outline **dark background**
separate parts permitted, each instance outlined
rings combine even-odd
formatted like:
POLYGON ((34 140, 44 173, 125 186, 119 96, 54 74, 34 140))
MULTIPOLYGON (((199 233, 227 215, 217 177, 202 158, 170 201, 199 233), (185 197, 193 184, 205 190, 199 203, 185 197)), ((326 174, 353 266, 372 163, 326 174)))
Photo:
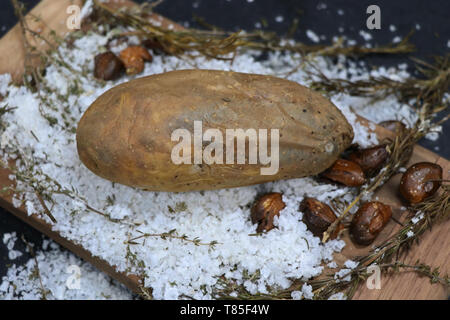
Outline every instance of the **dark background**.
MULTIPOLYGON (((256 23, 266 19, 268 25, 262 29, 275 31, 285 35, 295 18, 299 19, 299 25, 294 36, 297 40, 311 44, 305 33, 308 28, 318 35, 325 35, 326 39, 321 43, 329 43, 334 35, 345 35, 361 44, 366 42, 359 34, 359 30, 363 30, 371 34, 373 39, 368 42, 374 45, 388 44, 396 36, 405 37, 413 28, 415 32, 411 40, 418 49, 410 55, 371 57, 365 60, 370 64, 390 66, 405 62, 414 65, 409 59, 411 55, 431 62, 432 55, 444 55, 450 51, 447 44, 450 39, 450 0, 387 0, 383 1, 349 0, 329 0, 325 1, 309 0, 249 0, 165 0, 155 11, 179 23, 189 22, 190 26, 199 26, 193 17, 198 15, 210 23, 227 30, 253 30, 256 23), (373 3, 381 7, 381 30, 367 30, 366 25, 366 8, 373 3), (283 16, 283 22, 276 22, 275 16, 283 16), (395 25, 397 30, 393 33, 389 29, 389 25, 395 25), (343 9, 344 15, 338 15, 338 9, 343 9), (338 30, 342 26, 345 31, 341 34, 338 30), (416 23, 420 25, 420 30, 415 30, 416 23)), ((38 232, 0 208, 0 240, 2 240, 4 233, 16 231, 19 238, 23 234, 37 249, 41 248, 43 236, 38 232)), ((446 158, 450 158, 450 120, 445 125, 444 132, 436 143, 425 139, 419 143, 446 158)), ((17 23, 9 0, 1 0, 0 9, 0 37, 17 23)), ((0 276, 6 275, 7 266, 13 263, 22 264, 31 257, 27 254, 13 261, 8 260, 8 251, 2 241, 0 241, 0 276)), ((39 0, 22 0, 30 10, 39 0)), ((14 249, 24 252, 25 246, 19 239, 14 249)))

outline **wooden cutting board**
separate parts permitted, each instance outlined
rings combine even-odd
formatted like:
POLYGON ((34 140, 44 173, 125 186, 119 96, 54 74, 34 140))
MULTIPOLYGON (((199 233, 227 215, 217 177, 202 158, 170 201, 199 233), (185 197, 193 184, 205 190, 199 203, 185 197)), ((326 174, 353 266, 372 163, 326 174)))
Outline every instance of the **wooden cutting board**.
MULTIPOLYGON (((361 285, 353 299, 447 299, 449 294, 443 286, 430 284, 429 278, 420 277, 415 273, 407 272, 393 275, 383 275, 380 290, 369 290, 365 285, 361 285)), ((36 215, 28 216, 24 208, 15 208, 12 204, 12 194, 2 193, 0 197, 0 206, 4 208, 22 220, 95 266, 112 277, 123 283, 132 290, 139 293, 139 282, 138 277, 117 272, 115 268, 102 259, 95 257, 81 246, 74 242, 66 239, 56 232, 52 231, 52 227, 36 215)), ((450 274, 450 221, 438 225, 423 235, 419 245, 415 245, 403 260, 407 263, 414 263, 418 260, 434 267, 439 267, 443 274, 450 274)), ((61 36, 70 31, 66 28, 66 21, 69 16, 66 12, 67 7, 72 4, 80 5, 81 0, 42 0, 27 16, 29 27, 45 36, 50 29, 55 30, 57 34, 61 36), (41 22, 35 22, 31 15, 41 17, 41 22)), ((15 82, 20 82, 24 71, 23 64, 25 56, 20 27, 16 24, 0 41, 0 73, 11 73, 15 82)), ((381 201, 392 206, 395 217, 400 220, 404 219, 406 214, 398 209, 403 205, 398 195, 397 188, 400 176, 396 176, 380 189, 377 194, 381 201)), ((416 145, 411 162, 428 161, 440 164, 444 170, 444 178, 449 179, 450 162, 428 150, 416 145)), ((362 254, 368 250, 355 247, 349 239, 347 234, 343 236, 347 244, 342 253, 335 257, 340 262, 362 254)), ((378 243, 400 228, 392 220, 377 240, 378 243)), ((5 169, 0 169, 0 188, 14 184, 9 179, 10 172, 5 169)), ((391 132, 377 125, 375 131, 380 139, 391 136, 391 132)), ((118 1, 110 0, 112 7, 133 5, 132 1, 124 0, 118 1)), ((162 19, 164 25, 173 24, 170 20, 154 15, 155 19, 162 19)), ((44 46, 42 43, 29 39, 39 46, 44 46)), ((368 120, 359 119, 368 125, 368 120)))

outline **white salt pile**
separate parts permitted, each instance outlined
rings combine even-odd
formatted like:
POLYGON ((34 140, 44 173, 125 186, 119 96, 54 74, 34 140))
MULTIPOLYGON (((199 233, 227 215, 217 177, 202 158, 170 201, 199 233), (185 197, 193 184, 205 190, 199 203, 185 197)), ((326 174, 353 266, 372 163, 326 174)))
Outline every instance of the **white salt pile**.
MULTIPOLYGON (((242 285, 252 294, 290 286, 292 279, 310 279, 323 271, 322 263, 333 263, 333 253, 340 251, 346 243, 340 240, 329 241, 324 245, 308 231, 298 210, 299 204, 306 194, 328 203, 337 197, 350 202, 355 194, 351 189, 316 182, 313 178, 296 179, 240 188, 214 191, 179 193, 147 192, 111 183, 96 176, 83 166, 77 155, 74 132, 81 115, 98 96, 113 86, 130 79, 126 76, 116 82, 100 83, 92 78, 94 56, 105 50, 104 46, 114 33, 105 34, 89 34, 75 41, 71 50, 64 46, 60 48, 61 55, 75 72, 56 65, 48 66, 44 81, 52 92, 41 91, 48 103, 41 105, 37 94, 24 87, 8 86, 9 76, 0 76, 0 93, 4 96, 0 107, 16 108, 2 117, 6 127, 1 136, 2 155, 6 161, 7 154, 20 153, 22 160, 16 160, 16 166, 34 179, 32 183, 50 191, 52 201, 45 201, 57 221, 52 229, 123 271, 135 273, 145 276, 145 286, 151 287, 155 299, 174 299, 186 297, 205 299, 213 297, 221 276, 242 285), (249 206, 258 194, 267 191, 281 191, 286 207, 276 222, 277 228, 261 236, 254 236, 256 226, 250 222, 249 206), (89 209, 94 208, 119 221, 115 222, 89 209), (140 236, 133 244, 126 244, 127 240, 140 236), (157 236, 172 230, 171 237, 157 236), (201 245, 188 241, 199 238, 201 245)), ((231 62, 221 60, 198 58, 192 61, 170 56, 155 56, 140 76, 193 67, 275 75, 279 76, 295 69, 302 57, 298 55, 271 54, 266 61, 258 62, 251 53, 241 53, 231 62)), ((356 142, 363 146, 377 143, 377 137, 358 122, 354 110, 375 121, 403 118, 413 121, 416 115, 393 97, 371 105, 368 99, 351 97, 341 94, 330 98, 342 111, 354 128, 356 142)), ((314 61, 324 74, 333 78, 363 79, 376 74, 397 79, 408 76, 404 68, 379 69, 368 72, 363 68, 340 57, 337 65, 319 57, 314 61)), ((22 192, 17 194, 14 202, 16 206, 24 205, 30 214, 43 212, 32 187, 17 179, 17 188, 22 192)), ((308 85, 308 77, 302 69, 289 74, 288 79, 308 85)), ((6 278, 25 279, 27 271, 20 267, 13 267, 6 278)), ((312 298, 311 286, 306 285, 292 297, 312 298)), ((52 293, 54 297, 83 297, 62 288, 52 293)), ((74 258, 70 255, 62 255, 55 252, 49 254, 62 264, 74 258)), ((106 295, 126 296, 98 283, 106 295)), ((6 297, 12 297, 9 285, 1 284, 6 297)), ((46 264, 43 256, 37 255, 46 269, 51 268, 51 264, 46 264)), ((97 297, 97 292, 87 297, 97 297)), ((309 37, 317 37, 310 32, 309 37)))
MULTIPOLYGON (((62 251, 57 244, 44 239, 44 248, 49 246, 50 250, 45 252, 41 251, 36 254, 36 259, 32 258, 25 264, 21 266, 12 265, 5 276, 0 280, 0 300, 10 300, 15 299, 32 300, 43 299, 43 289, 45 298, 51 300, 55 299, 76 300, 100 300, 109 299, 120 300, 125 299, 129 300, 134 298, 133 294, 127 289, 90 265, 70 253, 62 251), (38 269, 36 269, 36 261, 37 259, 38 269)), ((5 233, 4 237, 7 235, 15 238, 15 235, 5 233)))

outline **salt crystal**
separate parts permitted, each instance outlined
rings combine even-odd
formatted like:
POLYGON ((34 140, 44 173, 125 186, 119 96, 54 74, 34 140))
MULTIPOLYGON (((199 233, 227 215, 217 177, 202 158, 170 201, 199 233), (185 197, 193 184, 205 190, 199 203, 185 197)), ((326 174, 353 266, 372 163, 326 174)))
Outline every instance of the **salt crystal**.
POLYGON ((402 38, 401 40, 401 37, 397 36, 393 38, 392 43, 397 43, 401 42, 402 38))
POLYGON ((365 31, 361 30, 360 29, 359 35, 360 33, 361 37, 363 37, 365 41, 368 41, 372 39, 372 35, 369 33, 365 31))
POLYGON ((347 300, 347 298, 345 294, 341 292, 337 292, 339 293, 336 293, 332 295, 327 299, 329 300, 347 300))
POLYGON ((302 292, 300 291, 292 291, 291 294, 291 298, 294 300, 301 300, 303 296, 302 292))
POLYGON ((110 299, 114 300, 121 299, 133 299, 134 295, 122 285, 113 280, 89 264, 76 257, 70 253, 61 251, 58 245, 52 242, 52 250, 44 252, 40 251, 36 252, 36 257, 30 259, 22 266, 13 265, 7 270, 7 274, 0 280, 0 300, 22 299, 27 300, 37 300, 42 298, 42 289, 40 281, 42 280, 43 287, 47 292, 46 298, 50 300, 57 299, 89 299, 110 299), (80 273, 80 277, 73 278, 80 281, 79 286, 75 286, 74 289, 70 289, 71 277, 75 274, 67 272, 69 266, 74 266, 80 273), (41 280, 36 275, 36 262, 37 260, 41 280))
POLYGON ((313 297, 312 286, 311 286, 307 284, 303 284, 302 289, 302 293, 305 299, 312 299, 313 297))
POLYGON ((323 10, 327 8, 327 5, 325 3, 321 2, 319 4, 318 2, 317 8, 316 6, 317 10, 323 10))
POLYGON ((355 269, 359 264, 359 262, 357 262, 350 260, 346 260, 344 264, 345 267, 349 269, 355 269))
POLYGON ((338 267, 337 263, 334 261, 331 262, 327 264, 328 267, 333 269, 338 267))
POLYGON ((312 41, 316 43, 318 43, 320 40, 319 36, 311 30, 308 29, 306 32, 307 37, 312 41))

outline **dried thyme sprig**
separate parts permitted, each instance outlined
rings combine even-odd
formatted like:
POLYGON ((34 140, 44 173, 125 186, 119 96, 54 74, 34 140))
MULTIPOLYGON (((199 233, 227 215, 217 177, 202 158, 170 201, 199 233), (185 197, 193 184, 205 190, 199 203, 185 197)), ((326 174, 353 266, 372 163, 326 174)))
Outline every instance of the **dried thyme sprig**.
MULTIPOLYGON (((51 211, 44 201, 55 203, 51 195, 63 195, 68 197, 73 200, 80 201, 84 205, 87 210, 100 215, 114 223, 125 223, 118 219, 113 219, 110 215, 99 210, 89 205, 87 200, 82 196, 77 194, 74 190, 70 190, 62 187, 60 183, 43 172, 28 163, 29 162, 25 156, 18 151, 16 151, 15 155, 23 161, 25 166, 20 170, 17 169, 0 160, 0 167, 7 169, 15 176, 16 180, 20 181, 26 185, 33 189, 35 195, 44 211, 44 214, 48 216, 53 223, 57 222, 51 211), (36 179, 37 176, 42 177, 44 180, 36 179)), ((13 187, 6 187, 2 192, 9 191, 19 193, 19 190, 13 187)))
POLYGON ((138 293, 143 299, 148 300, 152 300, 153 298, 152 293, 152 289, 145 287, 145 279, 147 275, 145 268, 146 268, 145 262, 143 260, 139 260, 136 254, 131 249, 130 244, 127 244, 126 251, 125 259, 128 266, 125 271, 125 273, 130 274, 137 277, 139 291, 138 293))
MULTIPOLYGON (((40 59, 45 67, 46 61, 53 62, 56 66, 60 65, 66 68, 72 72, 77 72, 67 63, 65 61, 61 54, 57 49, 57 45, 63 42, 62 38, 57 37, 57 36, 53 29, 48 32, 53 38, 50 40, 38 32, 30 28, 27 21, 24 16, 25 8, 24 4, 18 0, 11 0, 16 17, 17 16, 22 35, 25 52, 24 66, 25 68, 25 75, 24 79, 26 82, 26 75, 32 75, 34 80, 41 79, 41 74, 39 67, 33 66, 33 61, 40 59), (37 42, 37 40, 41 41, 47 45, 49 49, 45 51, 41 50, 36 46, 31 44, 28 39, 28 35, 32 36, 37 42), (52 54, 56 54, 57 58, 52 54)), ((30 17, 43 23, 40 18, 29 14, 30 17)))
POLYGON ((421 72, 425 78, 418 78, 412 77, 402 80, 395 80, 385 77, 370 77, 366 80, 359 80, 355 81, 344 79, 331 79, 318 69, 313 67, 310 72, 310 77, 317 80, 313 80, 310 85, 313 89, 329 93, 345 93, 354 96, 362 96, 380 99, 392 94, 397 96, 402 101, 408 102, 411 98, 417 101, 427 101, 431 104, 436 105, 442 105, 442 95, 449 90, 450 84, 450 53, 443 57, 435 57, 435 64, 430 64, 418 59, 413 59, 416 63, 416 69, 421 72))
POLYGON ((195 29, 171 30, 156 25, 149 19, 149 12, 143 7, 138 6, 131 8, 113 9, 100 1, 94 0, 95 7, 105 13, 109 14, 117 23, 134 29, 133 34, 144 39, 155 39, 169 54, 178 55, 191 51, 196 51, 204 56, 219 59, 232 59, 228 55, 236 52, 238 48, 248 49, 297 52, 303 54, 313 53, 324 56, 335 56, 339 55, 360 56, 371 54, 395 54, 413 52, 414 46, 408 41, 409 36, 399 43, 370 48, 357 46, 343 46, 343 38, 333 45, 308 45, 297 42, 283 40, 274 33, 261 31, 247 32, 224 32, 210 26, 208 28, 214 30, 199 30, 195 29))
POLYGON ((39 103, 38 108, 40 113, 48 122, 51 126, 58 125, 64 130, 74 130, 74 128, 67 128, 69 123, 58 124, 58 120, 49 113, 46 109, 55 111, 54 104, 50 96, 54 96, 62 101, 67 100, 62 98, 59 94, 50 88, 50 85, 44 76, 45 68, 50 65, 56 67, 66 79, 68 83, 73 82, 67 87, 78 89, 80 88, 80 78, 69 78, 63 70, 69 70, 71 75, 75 75, 82 76, 94 81, 99 81, 94 77, 84 71, 79 71, 72 67, 70 61, 66 61, 62 54, 58 48, 59 45, 70 40, 71 36, 65 38, 59 37, 54 30, 49 29, 47 35, 42 32, 37 32, 29 27, 28 22, 31 18, 47 27, 40 17, 33 16, 30 12, 25 18, 24 11, 26 7, 18 0, 11 0, 15 13, 17 17, 22 35, 24 49, 25 51, 24 66, 23 83, 30 91, 36 92, 39 103), (40 45, 35 45, 30 42, 29 37, 46 45, 46 49, 40 48, 40 45))
POLYGON ((39 265, 36 255, 30 243, 26 240, 24 235, 22 233, 21 238, 22 240, 25 244, 30 254, 33 258, 35 263, 35 266, 33 274, 38 278, 40 285, 41 296, 41 300, 47 300, 47 294, 51 292, 50 291, 45 289, 40 272, 39 265))
POLYGON ((17 107, 9 107, 8 105, 4 105, 6 106, 0 107, 0 131, 3 131, 6 127, 6 126, 2 118, 3 116, 4 115, 14 110, 15 109, 17 109, 17 107))
POLYGON ((136 245, 141 244, 135 240, 144 239, 150 237, 155 237, 160 238, 164 240, 170 238, 192 243, 197 246, 209 246, 213 249, 219 243, 214 240, 210 242, 202 242, 198 237, 191 239, 186 235, 178 235, 175 228, 169 231, 161 233, 143 233, 138 230, 136 231, 142 234, 140 235, 129 239, 124 242, 126 244, 136 245))
MULTIPOLYGON (((333 294, 345 292, 345 297, 351 300, 359 285, 365 281, 372 274, 368 271, 369 266, 359 266, 342 275, 338 276, 331 274, 322 279, 314 280, 308 282, 296 280, 291 287, 285 290, 273 291, 265 294, 261 293, 253 294, 249 292, 242 285, 238 285, 225 279, 219 279, 218 284, 221 288, 214 290, 214 298, 230 300, 242 299, 247 300, 288 300, 292 299, 292 292, 301 290, 302 286, 305 284, 311 285, 315 300, 325 300, 330 298, 333 294), (344 280, 350 277, 350 281, 344 280)), ((386 263, 379 265, 380 271, 385 273, 394 272, 402 272, 402 270, 416 273, 429 278, 431 283, 435 284, 437 283, 450 288, 450 280, 449 275, 441 275, 439 268, 434 268, 419 261, 414 264, 406 264, 398 261, 393 263, 386 263)))
MULTIPOLYGON (((332 295, 340 292, 345 293, 346 299, 351 299, 354 295, 360 284, 366 281, 371 274, 368 272, 369 266, 361 266, 349 271, 349 272, 339 277, 335 277, 335 275, 329 275, 324 279, 310 282, 309 284, 313 287, 314 299, 320 300, 329 299, 332 295), (349 276, 350 281, 343 280, 349 276)), ((433 268, 430 266, 419 261, 415 264, 406 264, 398 261, 393 263, 377 264, 371 264, 371 266, 378 266, 381 272, 387 273, 392 272, 402 272, 402 270, 408 272, 415 272, 420 275, 428 277, 433 284, 438 283, 446 287, 450 286, 449 276, 447 275, 442 276, 440 273, 439 268, 433 268)))

